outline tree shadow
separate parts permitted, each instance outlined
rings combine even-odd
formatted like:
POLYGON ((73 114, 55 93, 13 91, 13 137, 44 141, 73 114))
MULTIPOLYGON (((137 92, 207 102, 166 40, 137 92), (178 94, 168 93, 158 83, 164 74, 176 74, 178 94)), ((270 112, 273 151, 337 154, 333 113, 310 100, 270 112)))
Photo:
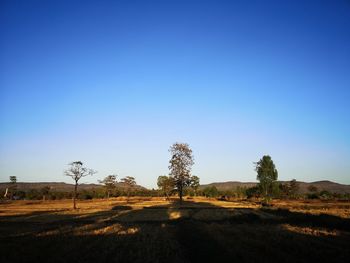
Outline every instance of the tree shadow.
POLYGON ((348 246, 349 242, 350 220, 330 215, 315 215, 293 212, 287 210, 259 208, 226 208, 207 202, 196 202, 187 200, 180 204, 175 201, 164 204, 133 208, 132 204, 116 205, 107 210, 88 213, 63 214, 49 211, 34 212, 25 215, 7 216, 0 216, 0 258, 1 262, 21 262, 25 261, 48 262, 157 262, 206 262, 210 261, 265 262, 309 262, 314 260, 343 262, 350 257, 348 246))
POLYGON ((262 211, 267 212, 275 216, 279 220, 275 223, 285 223, 300 226, 306 226, 324 228, 339 230, 350 231, 350 218, 342 218, 337 216, 326 214, 322 214, 316 215, 308 213, 296 212, 292 212, 288 209, 284 209, 278 208, 280 209, 261 209, 262 211))
POLYGON ((120 205, 116 206, 115 206, 111 209, 114 210, 132 210, 132 206, 120 205))

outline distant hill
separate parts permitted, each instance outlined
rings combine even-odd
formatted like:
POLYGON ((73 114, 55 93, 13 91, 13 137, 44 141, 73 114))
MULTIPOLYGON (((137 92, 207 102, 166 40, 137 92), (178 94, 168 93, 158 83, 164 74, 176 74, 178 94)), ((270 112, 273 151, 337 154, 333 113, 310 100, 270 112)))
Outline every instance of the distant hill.
MULTIPOLYGON (((299 185, 299 193, 307 193, 310 185, 317 187, 319 191, 325 190, 330 192, 343 193, 350 193, 350 185, 346 185, 333 182, 329 181, 303 182, 298 181, 299 185)), ((31 189, 35 189, 39 190, 44 187, 49 186, 51 190, 56 191, 69 192, 74 190, 74 185, 61 182, 19 182, 16 189, 25 191, 31 189)), ((256 186, 258 184, 255 182, 247 182, 231 181, 227 182, 216 182, 199 186, 201 190, 209 186, 215 186, 217 189, 222 191, 234 189, 238 187, 245 187, 247 188, 256 186)), ((98 184, 79 184, 79 190, 86 190, 97 189, 103 187, 102 185, 98 184)), ((8 183, 0 183, 0 190, 4 190, 11 185, 8 183)), ((121 183, 117 183, 117 187, 124 188, 125 184, 121 183)), ((146 189, 146 188, 137 184, 136 189, 146 189)), ((287 181, 280 181, 280 183, 287 183, 287 181)))
POLYGON ((244 187, 248 188, 256 186, 257 183, 253 182, 245 182, 233 181, 229 181, 227 182, 216 182, 208 184, 202 185, 200 185, 199 189, 201 189, 201 190, 207 187, 215 186, 218 190, 223 191, 235 189, 238 187, 244 187))
POLYGON ((350 193, 350 185, 346 185, 333 182, 331 181, 326 180, 322 181, 319 181, 307 183, 305 182, 298 182, 299 184, 300 191, 301 193, 305 193, 309 191, 308 190, 307 188, 311 185, 312 185, 318 188, 319 191, 325 190, 330 192, 341 193, 350 193))
MULTIPOLYGON (((62 182, 21 182, 17 183, 17 190, 20 190, 25 191, 31 189, 35 189, 39 190, 43 188, 44 187, 49 187, 54 191, 67 192, 74 191, 74 186, 73 184, 69 184, 62 182)), ((79 184, 79 190, 86 190, 97 189, 103 187, 103 185, 97 184, 79 184)), ((0 190, 6 189, 6 188, 10 186, 10 184, 8 183, 0 183, 0 190)), ((118 183, 117 186, 119 188, 125 188, 126 186, 122 183, 118 183)), ((144 187, 137 185, 134 187, 137 189, 145 189, 144 187)))
MULTIPOLYGON (((308 188, 311 184, 312 185, 318 188, 319 191, 325 190, 330 192, 341 193, 350 193, 350 185, 346 185, 333 182, 329 181, 325 181, 307 182, 302 182, 298 181, 299 185, 299 192, 302 193, 306 193, 308 192, 308 188)), ((257 183, 255 182, 246 182, 230 181, 228 182, 217 182, 200 186, 200 189, 203 189, 209 186, 215 186, 217 189, 222 191, 234 189, 239 186, 240 187, 253 187, 257 185, 257 183)), ((280 183, 287 183, 287 181, 280 181, 280 183)))

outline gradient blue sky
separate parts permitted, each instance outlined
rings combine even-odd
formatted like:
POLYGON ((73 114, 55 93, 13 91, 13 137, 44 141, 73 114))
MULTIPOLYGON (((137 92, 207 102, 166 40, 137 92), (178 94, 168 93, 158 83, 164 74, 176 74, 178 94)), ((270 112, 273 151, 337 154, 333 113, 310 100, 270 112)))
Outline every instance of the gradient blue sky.
POLYGON ((233 180, 255 181, 256 177, 253 164, 265 154, 271 155, 279 172, 279 179, 311 181, 327 179, 350 185, 350 1, 344 1, 83 1, 17 1, 9 0, 0 2, 0 181, 8 181, 9 176, 14 175, 21 181, 58 181, 73 182, 62 174, 70 161, 80 160, 99 172, 94 176, 83 178, 80 182, 96 182, 111 173, 117 173, 120 178, 127 175, 134 176, 139 184, 155 188, 157 176, 168 173, 169 147, 174 142, 188 142, 193 150, 195 162, 192 172, 200 177, 202 183, 233 180))

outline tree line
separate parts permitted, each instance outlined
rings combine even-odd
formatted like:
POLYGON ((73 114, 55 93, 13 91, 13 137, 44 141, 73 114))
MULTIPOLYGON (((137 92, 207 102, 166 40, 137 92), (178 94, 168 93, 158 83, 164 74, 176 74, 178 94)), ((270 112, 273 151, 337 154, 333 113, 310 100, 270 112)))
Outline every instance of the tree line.
POLYGON ((200 189, 200 177, 191 174, 194 159, 192 150, 187 143, 174 143, 169 150, 171 157, 169 161, 169 174, 159 176, 157 180, 158 189, 151 190, 143 188, 137 186, 135 178, 130 176, 126 176, 118 181, 116 174, 109 175, 99 182, 104 188, 99 188, 79 191, 79 180, 84 177, 98 173, 95 170, 85 167, 82 161, 75 161, 70 163, 64 174, 72 178, 74 182, 74 192, 66 192, 56 191, 47 186, 40 189, 31 189, 28 191, 17 191, 17 180, 16 176, 10 176, 10 181, 9 186, 1 196, 2 198, 13 199, 60 199, 71 198, 73 201, 73 208, 76 209, 76 199, 107 198, 121 196, 125 196, 129 199, 130 196, 163 196, 168 200, 174 196, 178 196, 181 203, 184 196, 202 196, 222 199, 227 200, 234 198, 261 198, 264 203, 268 204, 272 198, 285 198, 289 199, 304 198, 308 198, 312 199, 319 198, 324 199, 341 198, 350 199, 349 194, 340 194, 332 193, 323 190, 319 191, 315 186, 310 186, 306 195, 299 194, 299 183, 294 179, 286 183, 281 183, 277 181, 278 177, 278 171, 272 159, 269 155, 265 155, 258 161, 253 164, 257 173, 258 184, 253 187, 237 187, 234 189, 223 191, 218 190, 215 186, 210 186, 200 189))

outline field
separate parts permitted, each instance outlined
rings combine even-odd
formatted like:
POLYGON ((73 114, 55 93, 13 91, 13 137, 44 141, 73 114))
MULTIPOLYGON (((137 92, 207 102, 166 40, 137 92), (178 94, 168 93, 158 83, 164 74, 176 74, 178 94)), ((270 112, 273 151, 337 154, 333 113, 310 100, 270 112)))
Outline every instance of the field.
POLYGON ((232 202, 218 201, 204 198, 186 199, 181 206, 176 200, 166 201, 161 198, 120 198, 118 199, 82 201, 78 202, 78 210, 72 210, 71 200, 55 201, 8 201, 0 203, 0 262, 214 262, 346 262, 350 257, 350 202, 293 201, 274 201, 271 207, 264 208, 257 202, 240 201, 232 202))

